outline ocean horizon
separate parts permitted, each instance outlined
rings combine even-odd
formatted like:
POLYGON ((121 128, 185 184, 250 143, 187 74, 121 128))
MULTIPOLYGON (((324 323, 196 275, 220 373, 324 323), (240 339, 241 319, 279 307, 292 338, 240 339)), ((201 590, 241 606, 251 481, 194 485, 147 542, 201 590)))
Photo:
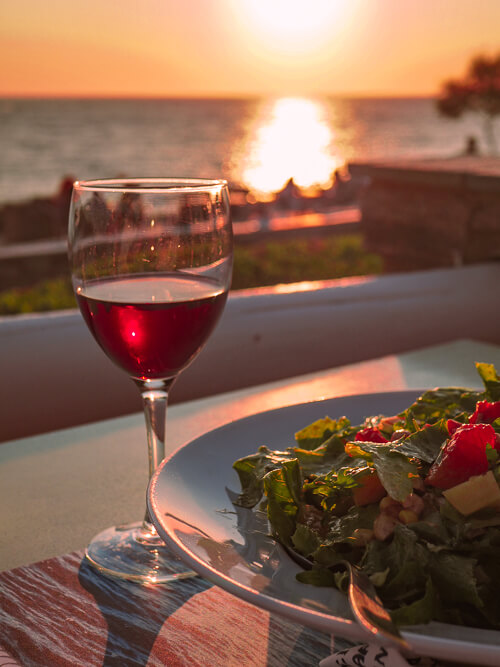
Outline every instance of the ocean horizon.
POLYGON ((350 162, 376 159, 450 157, 463 151, 467 137, 475 136, 483 152, 481 125, 472 115, 452 121, 439 115, 433 97, 224 97, 155 98, 103 97, 48 98, 0 97, 0 144, 4 153, 0 169, 0 204, 54 195, 64 177, 77 179, 133 176, 224 177, 233 185, 265 195, 280 190, 291 177, 302 188, 329 187, 334 172, 350 162))

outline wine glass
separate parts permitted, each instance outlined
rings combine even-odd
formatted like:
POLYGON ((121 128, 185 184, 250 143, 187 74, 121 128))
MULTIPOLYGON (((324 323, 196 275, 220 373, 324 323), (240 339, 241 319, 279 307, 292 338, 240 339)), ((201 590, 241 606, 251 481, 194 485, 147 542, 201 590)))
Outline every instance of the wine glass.
MULTIPOLYGON (((81 313, 94 338, 111 360, 130 376, 141 392, 146 422, 150 477, 164 457, 165 427, 168 392, 177 376, 198 354, 216 325, 224 308, 232 274, 232 231, 227 183, 223 180, 147 178, 78 181, 74 183, 69 218, 69 257, 73 286, 81 313)), ((193 575, 180 560, 169 551, 159 537, 146 511, 144 522, 108 528, 96 536, 87 547, 86 557, 93 566, 107 575, 143 582, 160 583, 193 575)))

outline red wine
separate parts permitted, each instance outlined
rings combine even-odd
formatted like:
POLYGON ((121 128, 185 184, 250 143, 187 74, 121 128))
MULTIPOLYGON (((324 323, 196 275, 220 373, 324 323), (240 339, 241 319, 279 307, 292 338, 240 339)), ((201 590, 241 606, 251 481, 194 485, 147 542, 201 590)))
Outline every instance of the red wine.
POLYGON ((135 379, 161 379, 173 377, 195 357, 215 326, 224 308, 227 292, 211 279, 186 274, 166 274, 151 276, 141 276, 93 281, 76 291, 80 309, 87 324, 100 346, 112 360, 135 379))

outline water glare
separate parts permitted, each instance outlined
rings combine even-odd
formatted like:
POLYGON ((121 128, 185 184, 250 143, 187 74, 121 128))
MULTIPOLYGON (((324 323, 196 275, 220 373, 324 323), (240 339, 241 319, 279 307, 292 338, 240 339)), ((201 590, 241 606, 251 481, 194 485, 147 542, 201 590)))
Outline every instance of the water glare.
POLYGON ((300 188, 327 187, 332 183, 332 174, 343 162, 336 154, 333 144, 335 138, 327 117, 328 109, 326 105, 313 99, 297 98, 282 98, 270 103, 264 103, 256 109, 255 116, 249 123, 242 153, 241 180, 250 190, 262 196, 281 190, 291 177, 300 188))

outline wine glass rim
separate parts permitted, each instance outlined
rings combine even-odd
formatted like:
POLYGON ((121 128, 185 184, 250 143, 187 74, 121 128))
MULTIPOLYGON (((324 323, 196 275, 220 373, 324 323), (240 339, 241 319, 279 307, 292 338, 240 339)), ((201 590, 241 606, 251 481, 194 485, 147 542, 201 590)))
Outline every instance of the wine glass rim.
POLYGON ((227 186, 227 180, 221 179, 170 177, 150 177, 130 178, 127 177, 123 178, 113 178, 82 180, 78 180, 73 183, 74 190, 95 191, 102 191, 128 193, 135 193, 142 192, 153 193, 176 192, 192 192, 201 191, 209 189, 217 189, 227 186))

